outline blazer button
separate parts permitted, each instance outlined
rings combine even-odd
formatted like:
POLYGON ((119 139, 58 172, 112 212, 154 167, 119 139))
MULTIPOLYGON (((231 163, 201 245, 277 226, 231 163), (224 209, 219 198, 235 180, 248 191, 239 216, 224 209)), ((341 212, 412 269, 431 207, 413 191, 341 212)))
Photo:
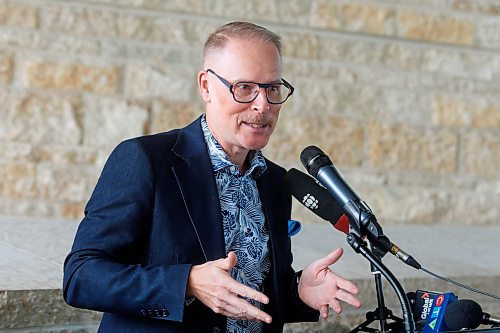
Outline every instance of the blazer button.
POLYGON ((218 327, 214 327, 212 332, 215 333, 220 333, 220 328, 218 327))

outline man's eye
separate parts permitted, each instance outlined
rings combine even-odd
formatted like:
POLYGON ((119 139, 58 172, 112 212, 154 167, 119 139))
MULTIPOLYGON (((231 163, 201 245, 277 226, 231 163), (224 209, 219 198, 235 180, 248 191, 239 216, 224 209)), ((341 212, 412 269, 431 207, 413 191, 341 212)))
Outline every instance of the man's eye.
POLYGON ((269 88, 270 91, 273 92, 280 92, 280 85, 271 85, 269 88))
POLYGON ((239 84, 238 87, 238 89, 243 90, 241 91, 246 90, 252 90, 253 88, 253 86, 249 84, 241 83, 243 84, 239 84))

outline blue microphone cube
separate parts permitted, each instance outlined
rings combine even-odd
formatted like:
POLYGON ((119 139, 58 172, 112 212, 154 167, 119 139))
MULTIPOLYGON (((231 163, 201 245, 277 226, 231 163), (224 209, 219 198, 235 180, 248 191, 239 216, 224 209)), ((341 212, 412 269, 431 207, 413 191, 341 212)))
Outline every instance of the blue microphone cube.
POLYGON ((416 307, 422 310, 418 312, 420 316, 414 319, 419 320, 425 319, 425 324, 421 333, 442 332, 449 330, 444 321, 444 315, 448 304, 457 300, 457 296, 450 292, 446 293, 431 292, 418 290, 416 294, 416 298, 417 304, 421 302, 421 306, 416 307))

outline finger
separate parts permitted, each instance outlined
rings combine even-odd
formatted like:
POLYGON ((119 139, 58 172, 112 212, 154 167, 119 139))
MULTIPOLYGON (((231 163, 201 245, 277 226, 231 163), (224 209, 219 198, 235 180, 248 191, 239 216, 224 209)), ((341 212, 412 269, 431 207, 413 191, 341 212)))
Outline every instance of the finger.
POLYGON ((328 317, 329 313, 329 306, 327 305, 323 305, 322 307, 321 305, 320 311, 319 309, 321 317, 325 319, 328 317))
POLYGON ((229 294, 225 300, 228 305, 226 309, 233 312, 233 317, 238 318, 242 318, 250 320, 255 320, 262 321, 267 323, 271 323, 272 319, 270 315, 253 305, 249 302, 233 294, 229 294))
POLYGON ((342 256, 343 252, 343 248, 337 248, 337 249, 333 251, 329 254, 324 257, 317 260, 311 265, 314 270, 315 271, 319 271, 327 267, 328 267, 338 261, 338 259, 342 256))
POLYGON ((226 258, 215 261, 215 265, 220 268, 226 271, 228 271, 232 269, 236 264, 237 260, 237 258, 236 254, 232 251, 231 251, 226 258))
POLYGON ((340 302, 335 298, 334 298, 329 302, 329 306, 337 313, 340 314, 342 312, 342 308, 340 302))
POLYGON ((268 304, 269 303, 269 299, 266 295, 251 288, 243 284, 242 284, 231 278, 230 279, 230 280, 226 287, 230 292, 241 296, 245 298, 253 299, 254 300, 264 304, 268 304))
POLYGON ((360 290, 359 289, 355 284, 350 281, 343 278, 337 275, 337 285, 338 287, 347 291, 352 294, 356 295, 359 294, 360 290))
POLYGON ((361 307, 362 304, 360 300, 352 294, 344 290, 340 290, 336 293, 335 297, 336 299, 341 300, 357 308, 361 307))

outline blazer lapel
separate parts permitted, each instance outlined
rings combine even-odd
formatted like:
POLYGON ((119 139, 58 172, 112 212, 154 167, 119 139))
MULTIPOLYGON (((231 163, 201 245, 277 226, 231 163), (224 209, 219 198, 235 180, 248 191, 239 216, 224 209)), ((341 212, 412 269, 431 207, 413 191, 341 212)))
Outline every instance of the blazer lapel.
POLYGON ((280 202, 281 195, 278 189, 282 186, 276 183, 275 179, 271 175, 269 163, 268 166, 268 170, 261 175, 257 180, 257 184, 259 193, 266 219, 267 225, 269 229, 270 239, 271 243, 272 263, 275 269, 277 264, 285 260, 283 254, 286 253, 286 237, 286 232, 278 229, 283 227, 279 222, 284 218, 279 214, 284 214, 280 208, 281 206, 281 200, 280 202))
POLYGON ((175 176, 193 227, 194 228, 204 255, 206 261, 210 261, 226 257, 219 198, 214 176, 211 162, 208 154, 201 127, 200 119, 198 119, 188 126, 180 131, 177 142, 172 150, 182 160, 171 168, 175 176))

